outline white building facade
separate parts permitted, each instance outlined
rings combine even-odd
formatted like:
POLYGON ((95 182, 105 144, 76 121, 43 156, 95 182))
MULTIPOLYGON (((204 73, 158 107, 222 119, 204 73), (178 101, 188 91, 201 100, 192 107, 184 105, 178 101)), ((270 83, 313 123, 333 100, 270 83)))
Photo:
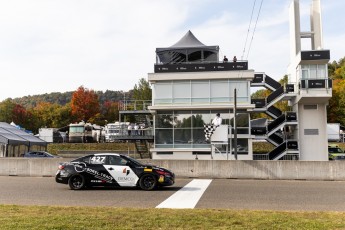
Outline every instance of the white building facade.
POLYGON ((327 141, 327 110, 328 101, 332 94, 332 81, 328 79, 327 63, 330 57, 330 50, 323 50, 320 0, 313 0, 311 19, 311 32, 300 32, 299 0, 292 0, 290 11, 290 19, 291 61, 289 67, 289 84, 282 85, 263 73, 256 73, 248 68, 248 62, 244 60, 225 62, 219 60, 219 46, 207 46, 200 42, 190 31, 174 45, 166 48, 157 48, 155 69, 154 73, 148 73, 148 80, 152 87, 152 104, 149 108, 154 117, 154 144, 151 150, 153 159, 168 159, 265 160, 309 160, 324 161, 328 160, 327 141), (258 156, 253 155, 252 142, 259 139, 269 141, 274 147, 274 151, 258 156), (209 125, 218 112, 222 119, 222 125, 216 128, 209 142, 205 136, 205 125, 209 125), (265 87, 272 92, 267 98, 257 99, 251 99, 250 92, 250 87, 265 87), (250 121, 250 114, 255 112, 265 113, 272 119, 261 121, 250 121), (288 101, 291 111, 283 113, 274 105, 281 100, 288 101), (301 50, 301 38, 311 38, 311 49, 306 51, 301 50), (236 108, 236 118, 233 112, 236 108))

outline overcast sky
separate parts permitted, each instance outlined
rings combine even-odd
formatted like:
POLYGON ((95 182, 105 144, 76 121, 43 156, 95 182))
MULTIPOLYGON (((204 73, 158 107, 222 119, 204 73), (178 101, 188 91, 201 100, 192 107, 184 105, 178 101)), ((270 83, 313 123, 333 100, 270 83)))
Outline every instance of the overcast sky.
MULTIPOLYGON (((248 57, 249 68, 259 72, 263 72, 278 80, 286 74, 289 61, 289 29, 288 16, 290 0, 264 0, 254 35, 253 31, 261 0, 256 1, 252 22, 248 37, 247 48, 245 44, 254 0, 128 0, 124 1, 114 0, 0 0, 0 101, 9 98, 56 92, 74 91, 80 86, 95 90, 120 90, 127 91, 133 88, 140 78, 147 78, 147 73, 152 72, 155 60, 155 48, 173 46, 189 29, 204 45, 219 45, 221 58, 224 54, 231 58, 234 54, 240 59, 244 52, 244 60, 248 57)), ((345 0, 321 0, 324 37, 324 49, 331 49, 331 60, 338 60, 345 56, 345 13, 345 0)), ((312 0, 301 0, 301 11, 303 15, 302 30, 309 30, 309 8, 312 0)))

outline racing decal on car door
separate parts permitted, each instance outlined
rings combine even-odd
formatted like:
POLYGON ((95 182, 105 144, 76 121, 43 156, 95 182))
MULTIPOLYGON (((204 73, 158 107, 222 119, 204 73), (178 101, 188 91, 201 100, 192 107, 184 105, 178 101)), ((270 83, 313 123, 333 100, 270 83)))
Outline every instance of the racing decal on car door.
POLYGON ((108 165, 104 165, 105 168, 108 172, 115 180, 120 186, 136 186, 137 183, 139 178, 138 177, 129 166, 122 166, 108 165))
POLYGON ((107 171, 102 170, 103 166, 100 164, 96 164, 87 166, 84 162, 78 162, 73 164, 74 166, 75 171, 79 173, 83 173, 85 172, 90 177, 86 177, 92 182, 96 181, 93 179, 98 179, 100 182, 105 183, 105 182, 109 183, 113 183, 111 175, 106 175, 109 173, 104 173, 107 171))

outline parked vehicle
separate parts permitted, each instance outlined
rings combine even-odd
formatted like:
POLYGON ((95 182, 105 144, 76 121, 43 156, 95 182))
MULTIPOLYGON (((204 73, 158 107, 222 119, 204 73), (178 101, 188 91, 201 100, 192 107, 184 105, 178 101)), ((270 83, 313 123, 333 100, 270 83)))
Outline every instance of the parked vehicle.
POLYGON ((116 136, 124 136, 128 135, 128 128, 129 122, 117 122, 113 123, 108 123, 105 127, 105 141, 108 142, 115 142, 116 138, 116 136))
POLYGON ((50 143, 62 143, 66 142, 65 138, 65 134, 64 132, 60 132, 57 128, 40 128, 38 137, 43 140, 50 143))
POLYGON ((341 137, 340 136, 340 124, 338 123, 328 123, 327 125, 327 129, 328 141, 331 142, 339 142, 341 137))
POLYGON ((60 163, 55 179, 57 183, 68 184, 71 190, 79 190, 87 187, 96 186, 130 187, 135 187, 137 186, 144 190, 152 190, 158 186, 169 186, 174 184, 175 177, 174 173, 166 169, 156 166, 143 164, 134 159, 124 155, 112 153, 99 153, 81 157, 70 162, 60 163))
POLYGON ((28 152, 23 155, 23 157, 28 158, 60 158, 60 156, 57 156, 52 154, 45 151, 31 151, 33 152, 28 152))
POLYGON ((68 138, 69 142, 72 143, 82 143, 103 142, 104 140, 104 132, 103 127, 89 123, 86 123, 82 121, 82 122, 77 123, 73 123, 69 125, 68 138))
POLYGON ((336 145, 334 146, 328 146, 329 161, 330 160, 345 160, 345 154, 343 150, 336 145))

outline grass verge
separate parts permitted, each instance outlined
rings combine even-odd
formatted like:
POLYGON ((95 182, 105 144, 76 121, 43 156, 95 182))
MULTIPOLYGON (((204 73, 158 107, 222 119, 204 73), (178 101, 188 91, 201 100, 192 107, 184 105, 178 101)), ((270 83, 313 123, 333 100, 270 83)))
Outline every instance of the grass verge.
POLYGON ((67 207, 45 206, 32 206, 0 205, 0 221, 1 229, 100 229, 104 230, 111 229, 345 229, 345 213, 337 212, 295 212, 273 211, 253 211, 245 210, 187 209, 178 210, 174 209, 149 209, 127 208, 91 207, 67 207))

